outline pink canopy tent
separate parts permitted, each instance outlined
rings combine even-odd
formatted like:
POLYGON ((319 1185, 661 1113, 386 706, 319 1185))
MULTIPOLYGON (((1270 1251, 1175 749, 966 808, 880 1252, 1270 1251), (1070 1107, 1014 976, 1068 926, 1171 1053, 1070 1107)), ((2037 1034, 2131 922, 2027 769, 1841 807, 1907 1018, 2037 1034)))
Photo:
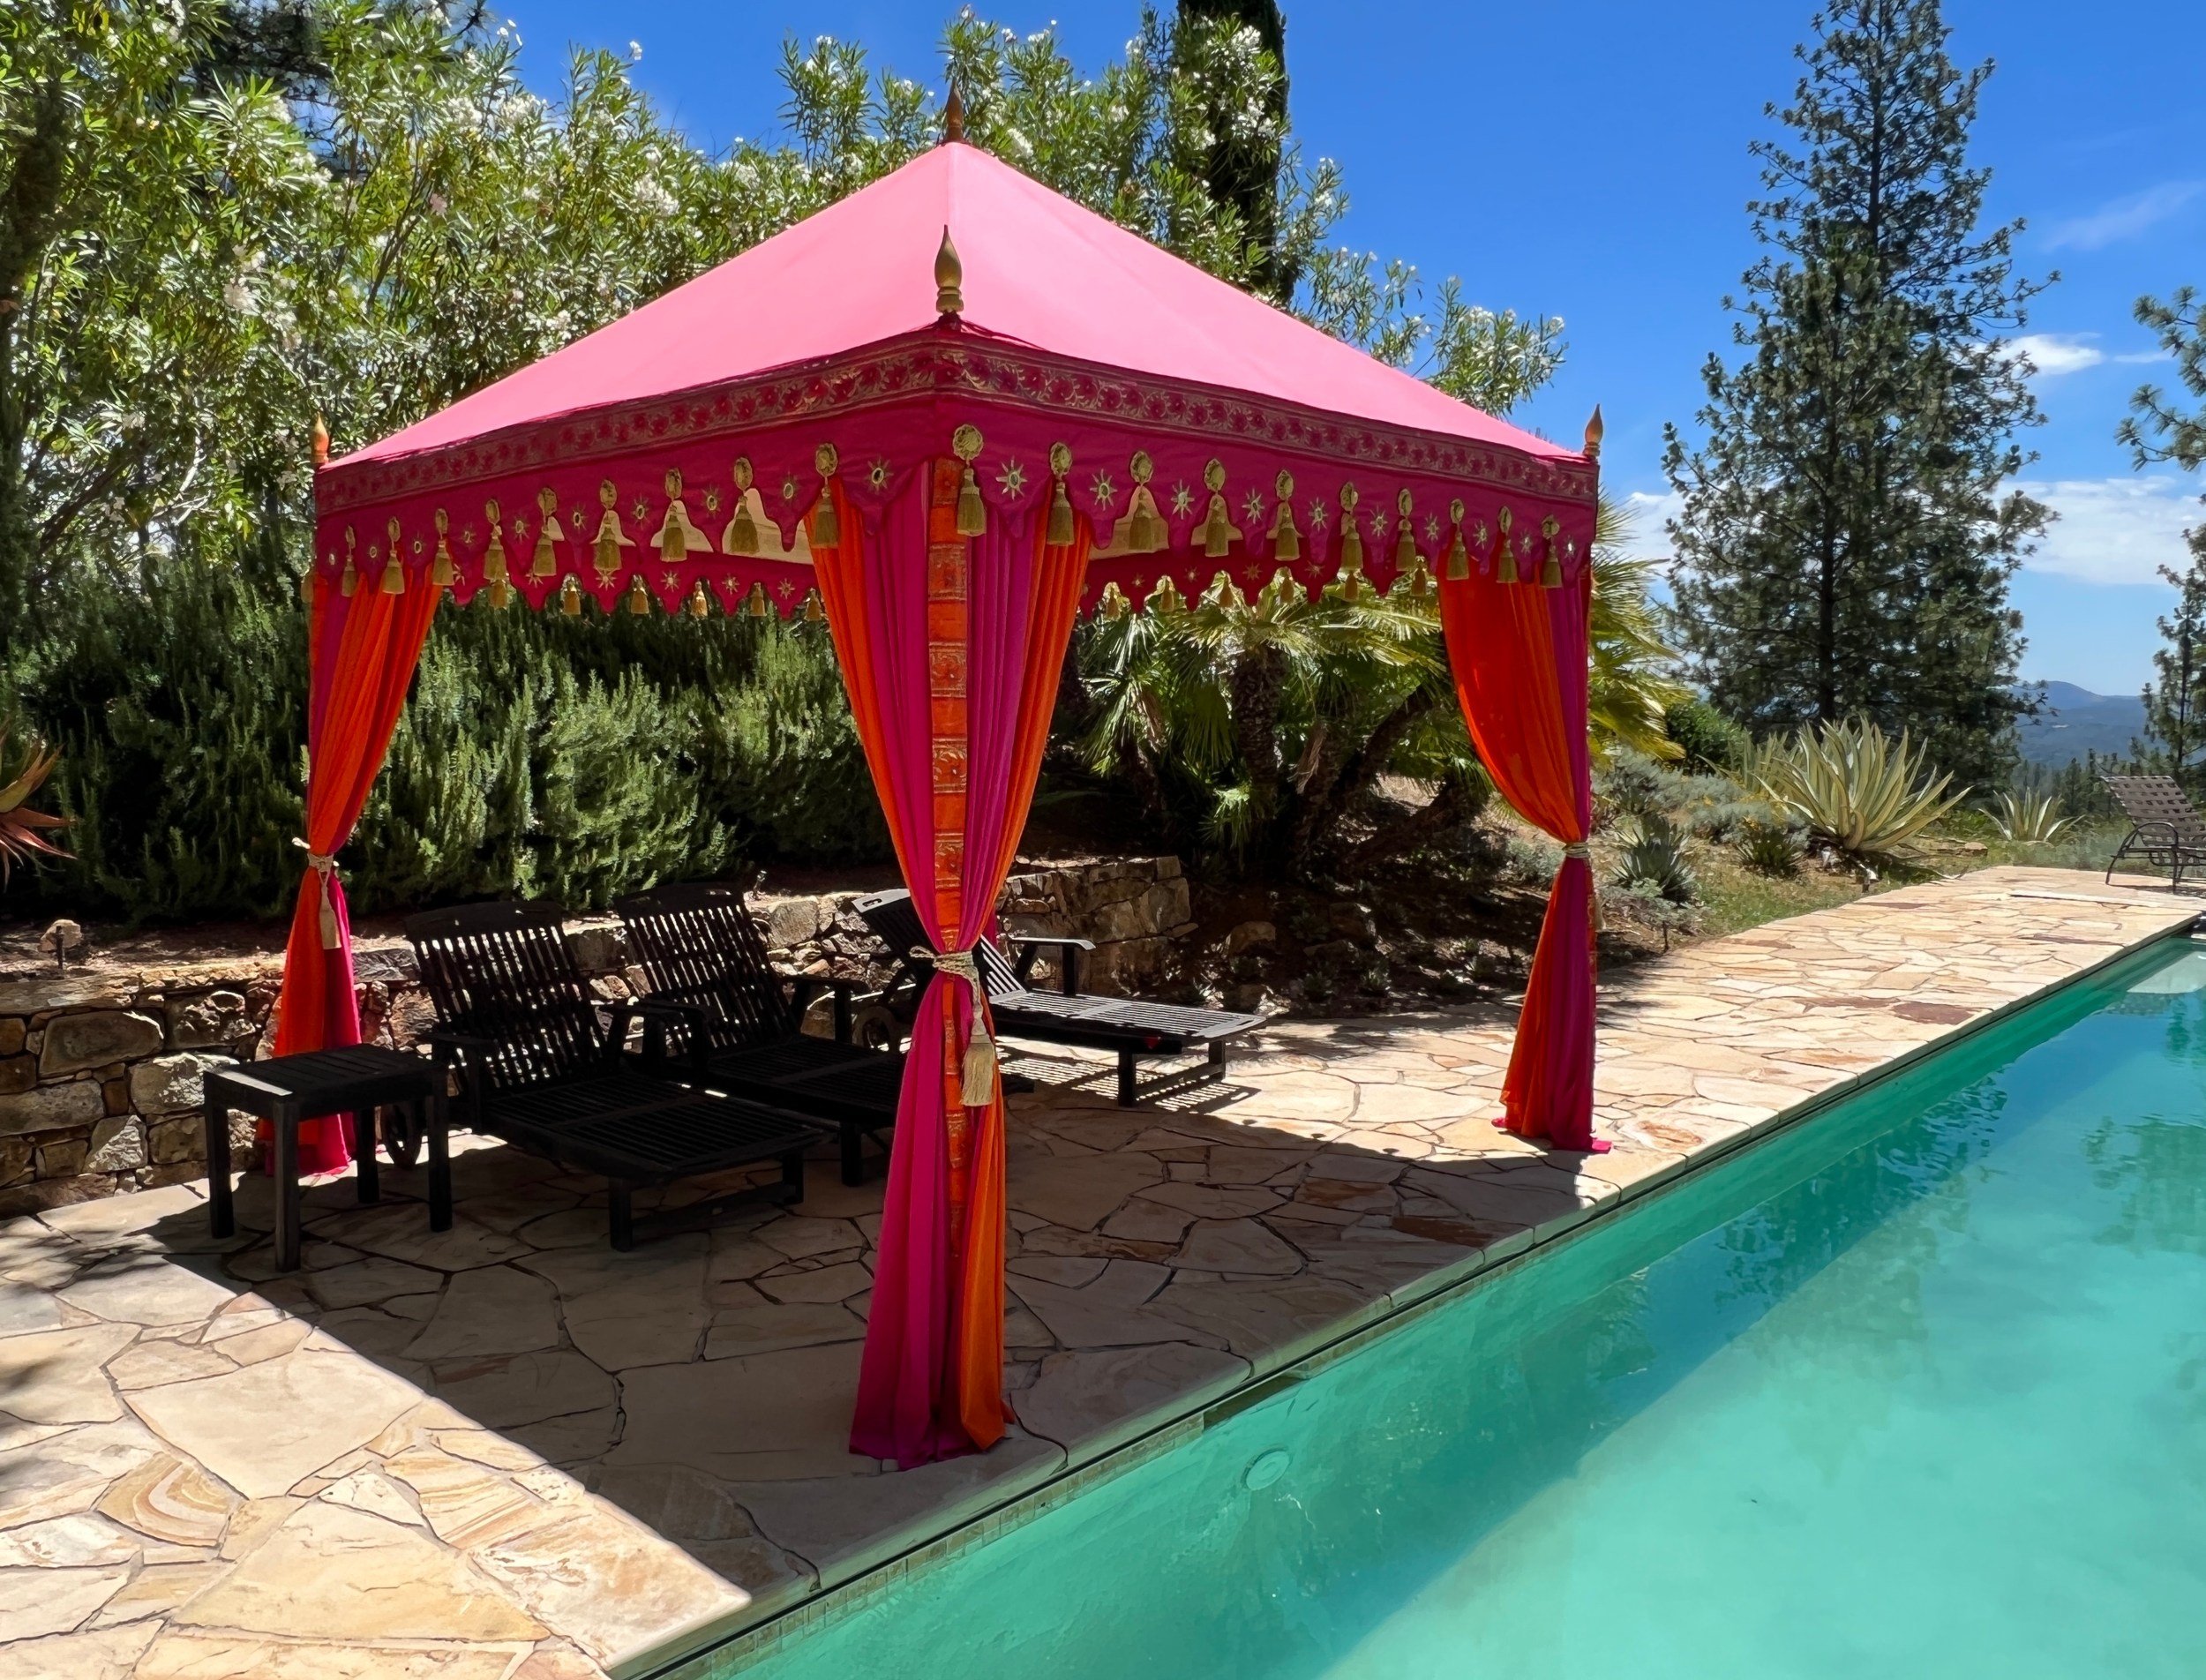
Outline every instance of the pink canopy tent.
MULTIPOLYGON (((1482 414, 1209 276, 955 139, 634 314, 318 474, 308 850, 279 1030, 286 1051, 356 1039, 349 934, 334 860, 380 763, 424 636, 440 600, 609 611, 826 615, 905 878, 942 960, 920 1009, 911 1055, 897 1129, 853 1447, 907 1464, 988 1444, 1000 1434, 1003 1108, 982 1001, 966 976, 1024 825, 1064 647, 1078 609, 1177 611, 1189 596, 1271 588, 1436 594, 1468 725, 1502 792, 1566 846, 1521 1020, 1501 1123, 1564 1147, 1590 1148, 1593 986, 1585 675, 1598 434, 1575 454, 1482 414)), ((332 1132, 318 1163, 341 1162, 345 1140, 332 1132)))

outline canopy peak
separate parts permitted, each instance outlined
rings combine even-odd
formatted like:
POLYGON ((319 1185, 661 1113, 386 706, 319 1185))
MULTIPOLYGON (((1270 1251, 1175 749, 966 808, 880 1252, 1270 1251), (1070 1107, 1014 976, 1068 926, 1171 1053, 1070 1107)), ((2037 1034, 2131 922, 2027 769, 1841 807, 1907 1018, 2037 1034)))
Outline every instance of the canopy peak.
POLYGON ((1588 461, 1597 461, 1600 456, 1605 429, 1601 406, 1597 403, 1587 421, 1585 431, 1583 454, 1588 461))

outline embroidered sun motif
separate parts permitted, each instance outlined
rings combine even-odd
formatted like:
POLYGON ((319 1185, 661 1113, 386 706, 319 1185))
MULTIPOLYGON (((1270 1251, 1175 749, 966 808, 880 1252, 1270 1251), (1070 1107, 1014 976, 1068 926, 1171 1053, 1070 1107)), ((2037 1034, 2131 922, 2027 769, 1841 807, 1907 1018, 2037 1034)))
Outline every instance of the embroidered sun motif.
POLYGON ((460 538, 462 549, 472 550, 476 544, 476 535, 475 528, 470 524, 462 525, 460 538))
POLYGON ((372 560, 379 557, 380 551, 378 544, 371 543, 369 546, 367 551, 368 558, 372 560))
POLYGON ((1384 538, 1388 529, 1388 515, 1382 510, 1374 513, 1370 517, 1370 529, 1375 538, 1384 538))
POLYGON ((713 514, 717 513, 721 505, 720 496, 717 488, 709 488, 703 492, 702 505, 708 514, 713 514))
POLYGON ((1437 514, 1428 514, 1424 529, 1426 540, 1429 543, 1437 543, 1440 534, 1440 521, 1437 514))
POLYGON ((640 498, 632 506, 632 517, 640 523, 648 520, 650 509, 649 504, 640 498))
POLYGON ((1017 460, 1009 460, 997 476, 996 484, 1009 499, 1017 500, 1023 495, 1027 484, 1025 469, 1017 460))
POLYGON ((1330 509, 1326 502, 1321 498, 1313 498, 1309 506, 1309 519, 1313 529, 1323 529, 1330 519, 1330 509))
POLYGON ((878 458, 870 462, 867 470, 867 480, 872 488, 877 491, 885 491, 890 480, 892 469, 889 462, 884 458, 878 458))
POLYGON ((1526 533, 1518 539, 1518 550, 1520 554, 1528 557, 1533 553, 1534 544, 1531 533, 1526 533))
POLYGON ((785 578, 776 588, 782 600, 785 602, 793 596, 795 588, 794 584, 785 578))
POLYGON ((1261 492, 1252 490, 1242 505, 1243 518, 1252 526, 1261 524, 1267 510, 1267 504, 1261 492))
POLYGON ((670 593, 678 589, 680 582, 679 575, 671 570, 662 574, 662 587, 670 593))
POLYGON ((422 538, 416 537, 411 540, 410 551, 414 555, 418 556, 424 551, 422 538))
POLYGON ((782 489, 782 493, 784 500, 794 501, 799 491, 798 481, 792 476, 785 478, 782 489))
POLYGON ((1574 559, 1578 551, 1578 546, 1574 539, 1565 539, 1562 548, 1564 559, 1574 559))
POLYGON ((1172 512, 1175 517, 1184 517, 1190 512, 1194 499, 1192 491, 1182 481, 1175 484, 1171 499, 1172 512))
POLYGON ((517 516, 512 521, 511 527, 514 535, 517 540, 526 540, 529 529, 529 523, 525 517, 517 516))
POLYGON ((1095 476, 1091 487, 1092 498, 1099 508, 1107 510, 1114 506, 1117 493, 1117 488, 1107 472, 1099 471, 1095 476))
POLYGON ((1488 525, 1482 520, 1474 522, 1472 529, 1472 539, 1474 545, 1482 551, 1488 546, 1489 536, 1488 525))

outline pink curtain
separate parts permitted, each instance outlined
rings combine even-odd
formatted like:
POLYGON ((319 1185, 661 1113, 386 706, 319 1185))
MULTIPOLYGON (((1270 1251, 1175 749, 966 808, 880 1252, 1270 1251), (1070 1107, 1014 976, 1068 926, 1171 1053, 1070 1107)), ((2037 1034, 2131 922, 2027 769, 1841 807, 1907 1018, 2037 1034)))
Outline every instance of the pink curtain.
MULTIPOLYGON (((882 511, 861 514, 833 487, 839 544, 812 543, 816 569, 855 716, 919 917, 936 953, 966 953, 987 931, 1030 806, 1057 683, 1080 592, 1088 544, 1084 521, 1066 545, 1047 544, 1044 511, 988 508, 984 535, 957 532, 958 461, 933 462, 882 511)), ((988 1023, 975 987, 938 968, 918 1007, 897 1114, 852 1448, 905 1467, 991 1445, 1002 1433, 1004 1102, 992 1061, 970 1056, 988 1023)))

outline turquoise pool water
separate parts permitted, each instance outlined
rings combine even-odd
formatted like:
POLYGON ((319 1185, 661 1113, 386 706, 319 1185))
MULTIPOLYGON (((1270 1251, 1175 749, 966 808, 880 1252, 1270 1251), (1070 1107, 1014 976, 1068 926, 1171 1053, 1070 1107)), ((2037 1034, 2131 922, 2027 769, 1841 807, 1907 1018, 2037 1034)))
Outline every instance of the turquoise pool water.
POLYGON ((777 1680, 1174 1676, 1653 1680, 1667 1676, 2196 1676, 2206 1673, 2206 949, 2179 941, 2144 954, 1482 1284, 1166 1454, 787 1643, 747 1675, 777 1680))

